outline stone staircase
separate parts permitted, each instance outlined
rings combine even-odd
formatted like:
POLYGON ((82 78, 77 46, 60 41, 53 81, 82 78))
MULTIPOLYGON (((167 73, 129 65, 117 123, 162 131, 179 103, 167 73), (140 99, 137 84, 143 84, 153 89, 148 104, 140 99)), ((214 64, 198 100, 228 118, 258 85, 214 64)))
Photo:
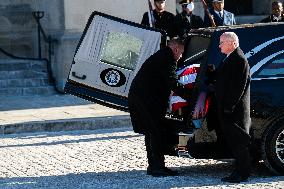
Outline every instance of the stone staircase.
POLYGON ((23 60, 0 59, 0 96, 23 96, 44 95, 48 95, 57 94, 57 93, 53 85, 49 82, 46 63, 45 61, 23 60))

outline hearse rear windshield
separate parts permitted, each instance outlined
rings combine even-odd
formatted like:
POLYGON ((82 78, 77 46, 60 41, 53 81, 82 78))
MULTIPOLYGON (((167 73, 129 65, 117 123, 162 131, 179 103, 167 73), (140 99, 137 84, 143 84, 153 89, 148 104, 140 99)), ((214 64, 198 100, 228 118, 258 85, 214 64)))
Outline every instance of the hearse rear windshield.
POLYGON ((203 36, 193 35, 189 37, 188 36, 185 46, 185 51, 183 59, 184 59, 184 65, 195 64, 193 63, 198 63, 205 54, 206 53, 210 43, 210 37, 206 36, 203 36))

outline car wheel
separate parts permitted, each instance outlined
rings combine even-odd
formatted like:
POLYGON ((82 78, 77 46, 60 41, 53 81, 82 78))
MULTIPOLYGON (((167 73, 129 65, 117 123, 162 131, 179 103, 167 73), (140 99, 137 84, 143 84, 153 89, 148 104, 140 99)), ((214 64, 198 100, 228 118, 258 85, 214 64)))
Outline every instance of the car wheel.
POLYGON ((280 175, 284 175, 284 119, 282 118, 267 128, 265 132, 264 133, 262 143, 262 148, 261 150, 263 159, 266 166, 274 173, 280 175))

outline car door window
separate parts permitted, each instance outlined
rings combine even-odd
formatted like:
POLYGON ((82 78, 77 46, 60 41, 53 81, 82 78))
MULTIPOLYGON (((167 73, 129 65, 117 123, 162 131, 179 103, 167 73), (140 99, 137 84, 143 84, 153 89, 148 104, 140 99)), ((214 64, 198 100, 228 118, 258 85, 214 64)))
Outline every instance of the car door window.
POLYGON ((151 28, 132 22, 98 12, 94 11, 90 17, 86 25, 83 33, 77 46, 67 81, 64 89, 69 93, 89 100, 121 109, 127 109, 127 98, 129 89, 133 79, 147 58, 166 45, 166 32, 155 28, 151 28))
POLYGON ((204 56, 210 43, 210 38, 201 36, 191 36, 188 40, 186 47, 185 53, 184 62, 185 65, 189 65, 195 63, 197 63, 197 60, 204 56))
POLYGON ((117 32, 109 32, 107 36, 106 42, 103 47, 102 53, 102 57, 101 62, 121 67, 126 69, 133 70, 135 69, 138 59, 142 45, 142 40, 139 39, 131 35, 125 33, 117 32))

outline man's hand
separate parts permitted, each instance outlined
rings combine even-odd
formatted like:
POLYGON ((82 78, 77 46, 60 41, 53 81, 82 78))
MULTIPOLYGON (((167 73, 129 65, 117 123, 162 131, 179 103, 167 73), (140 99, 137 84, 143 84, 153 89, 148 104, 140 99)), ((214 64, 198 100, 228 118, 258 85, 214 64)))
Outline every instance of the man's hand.
POLYGON ((205 116, 205 106, 206 94, 205 92, 201 92, 199 96, 195 107, 193 112, 192 117, 193 119, 197 119, 205 116))

